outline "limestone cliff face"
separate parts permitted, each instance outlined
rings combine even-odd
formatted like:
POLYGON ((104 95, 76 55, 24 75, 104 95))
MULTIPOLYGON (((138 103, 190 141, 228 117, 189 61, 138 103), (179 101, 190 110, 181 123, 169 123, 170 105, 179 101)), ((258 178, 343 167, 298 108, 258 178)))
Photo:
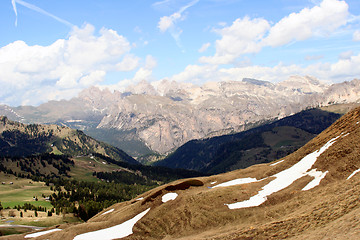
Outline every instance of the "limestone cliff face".
POLYGON ((154 83, 140 82, 139 84, 130 86, 124 92, 104 90, 94 87, 85 90, 76 98, 69 101, 51 102, 35 107, 5 108, 0 108, 1 115, 5 109, 24 122, 59 122, 68 126, 83 129, 89 128, 108 129, 114 129, 125 132, 129 131, 154 151, 163 154, 168 152, 190 140, 201 138, 225 129, 232 131, 240 131, 247 124, 265 120, 284 117, 295 113, 307 108, 337 103, 355 102, 360 100, 360 80, 330 85, 308 76, 304 77, 294 76, 285 81, 275 84, 254 79, 246 79, 242 81, 212 82, 199 86, 188 83, 180 83, 164 80, 154 83))

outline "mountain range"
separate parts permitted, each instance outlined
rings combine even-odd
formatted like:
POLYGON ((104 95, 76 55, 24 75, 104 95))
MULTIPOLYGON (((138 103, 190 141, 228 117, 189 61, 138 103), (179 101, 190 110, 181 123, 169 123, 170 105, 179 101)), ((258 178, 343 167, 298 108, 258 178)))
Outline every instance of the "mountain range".
POLYGON ((135 157, 155 152, 164 155, 168 154, 189 140, 238 132, 242 131, 265 122, 283 118, 308 108, 340 103, 359 102, 360 80, 355 79, 350 82, 328 84, 308 76, 303 77, 295 76, 283 82, 275 83, 259 80, 246 78, 241 81, 210 82, 199 86, 193 84, 173 82, 167 80, 151 83, 143 81, 122 91, 112 91, 95 87, 84 90, 76 97, 69 100, 51 101, 36 107, 30 106, 11 107, 4 105, 0 105, 0 115, 6 115, 10 119, 20 121, 24 123, 54 123, 82 130, 91 136, 120 148, 135 157))
POLYGON ((237 170, 218 175, 179 180, 156 188, 140 195, 129 201, 113 205, 84 223, 73 225, 69 224, 61 225, 46 231, 25 235, 12 236, 6 239, 20 239, 32 237, 39 239, 124 239, 145 239, 149 240, 162 239, 214 239, 218 240, 255 239, 356 239, 360 237, 358 217, 360 213, 359 189, 360 179, 359 147, 360 137, 360 108, 356 108, 342 117, 297 151, 286 157, 270 163, 258 164, 245 169, 237 170))

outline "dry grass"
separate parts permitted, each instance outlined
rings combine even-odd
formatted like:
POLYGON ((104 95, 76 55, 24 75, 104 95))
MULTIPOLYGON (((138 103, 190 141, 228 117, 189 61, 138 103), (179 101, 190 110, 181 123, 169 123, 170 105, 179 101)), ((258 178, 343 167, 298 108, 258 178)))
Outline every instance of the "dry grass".
MULTIPOLYGON (((136 224, 133 229, 134 234, 124 239, 130 240, 175 239, 210 239, 215 240, 244 239, 360 239, 360 221, 358 217, 360 212, 360 173, 349 180, 345 180, 353 171, 360 168, 359 144, 360 140, 360 107, 339 120, 328 129, 293 154, 285 158, 284 161, 274 166, 267 164, 256 165, 249 168, 209 177, 198 178, 194 180, 180 180, 151 190, 141 195, 144 199, 130 201, 114 205, 114 211, 105 215, 99 214, 83 224, 59 226, 65 230, 37 238, 41 239, 57 239, 68 240, 81 233, 102 229, 122 223, 148 208, 152 208, 147 215, 136 224), (340 136, 332 146, 319 157, 313 168, 323 171, 329 171, 319 186, 307 191, 300 191, 313 178, 308 176, 302 177, 286 188, 269 196, 266 202, 258 207, 231 210, 224 204, 246 200, 257 193, 271 178, 259 182, 221 188, 210 188, 213 181, 220 183, 238 178, 253 177, 259 179, 270 176, 288 168, 308 154, 317 150, 331 139, 340 136), (175 200, 163 203, 160 197, 169 192, 175 192, 179 194, 175 200)), ((10 239, 22 239, 17 236, 10 239)))

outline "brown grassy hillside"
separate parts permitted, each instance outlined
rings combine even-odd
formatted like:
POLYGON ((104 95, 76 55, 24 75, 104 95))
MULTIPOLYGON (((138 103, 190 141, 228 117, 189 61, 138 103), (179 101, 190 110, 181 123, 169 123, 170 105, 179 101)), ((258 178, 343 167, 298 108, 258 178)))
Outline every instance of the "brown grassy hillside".
MULTIPOLYGON (((232 239, 360 239, 360 173, 355 174, 349 179, 350 175, 360 168, 360 108, 356 108, 337 121, 330 127, 299 150, 274 164, 263 164, 219 175, 188 180, 180 180, 157 188, 143 194, 134 200, 117 204, 105 210, 83 224, 58 226, 63 230, 41 236, 36 239, 71 239, 80 234, 111 227, 125 222, 145 210, 150 209, 141 219, 137 221, 132 229, 134 233, 122 239, 209 239, 215 240, 232 239), (299 169, 298 165, 318 152, 321 148, 322 152, 309 167, 305 169, 304 174, 282 189, 267 196, 266 201, 258 206, 235 209, 230 209, 227 204, 246 201, 261 192, 280 178, 280 174, 291 169, 299 169), (251 178, 259 181, 244 184, 224 187, 213 187, 219 184, 239 178, 251 178), (302 189, 315 179, 311 174, 317 171, 325 176, 319 184, 308 190, 302 189), (168 193, 178 193, 177 197, 167 202, 162 202, 162 197, 168 193), (324 148, 328 144, 329 148, 324 148)), ((280 185, 292 178, 296 174, 287 174, 279 184, 280 185)), ((23 235, 7 239, 25 239, 23 235)))

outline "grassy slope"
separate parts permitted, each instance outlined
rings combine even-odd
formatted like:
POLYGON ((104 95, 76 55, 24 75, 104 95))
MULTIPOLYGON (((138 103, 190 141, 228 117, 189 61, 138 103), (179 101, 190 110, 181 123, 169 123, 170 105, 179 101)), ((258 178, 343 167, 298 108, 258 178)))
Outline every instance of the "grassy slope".
POLYGON ((134 200, 114 205, 108 209, 115 209, 110 213, 105 215, 99 214, 86 223, 68 227, 64 226, 64 231, 46 236, 46 238, 54 238, 71 239, 81 233, 102 229, 122 223, 148 208, 151 210, 132 228, 134 233, 126 239, 144 239, 148 240, 163 239, 211 239, 215 240, 258 239, 358 239, 360 235, 360 223, 358 217, 360 206, 359 198, 360 192, 360 174, 356 174, 352 179, 347 180, 348 176, 360 167, 359 162, 360 149, 358 147, 360 132, 360 109, 339 120, 333 125, 296 152, 286 157, 283 162, 274 166, 270 164, 262 164, 243 169, 209 177, 197 178, 197 182, 202 181, 203 187, 199 184, 183 188, 185 180, 179 180, 149 191, 139 196, 144 200, 134 200), (246 200, 253 196, 265 185, 274 179, 266 178, 289 168, 307 155, 320 149, 327 142, 335 137, 339 137, 331 147, 318 157, 312 168, 323 172, 330 171, 317 187, 307 191, 301 191, 313 178, 308 176, 301 177, 289 186, 280 191, 270 195, 262 206, 232 210, 227 208, 224 204, 246 200), (221 183, 238 178, 251 177, 264 180, 259 182, 223 188, 210 188, 213 182, 221 183), (169 192, 176 192, 179 196, 174 200, 162 204, 162 196, 169 192))
POLYGON ((31 203, 32 205, 45 207, 50 209, 52 206, 50 202, 43 199, 42 194, 49 196, 52 192, 49 186, 47 186, 42 182, 35 182, 29 179, 19 178, 9 174, 5 174, 2 172, 0 172, 0 183, 5 182, 5 185, 1 184, 0 187, 0 200, 4 208, 9 207, 13 208, 18 205, 22 205, 25 203, 31 203), (38 201, 33 200, 34 195, 38 197, 38 201), (9 182, 13 182, 12 186, 9 182))

